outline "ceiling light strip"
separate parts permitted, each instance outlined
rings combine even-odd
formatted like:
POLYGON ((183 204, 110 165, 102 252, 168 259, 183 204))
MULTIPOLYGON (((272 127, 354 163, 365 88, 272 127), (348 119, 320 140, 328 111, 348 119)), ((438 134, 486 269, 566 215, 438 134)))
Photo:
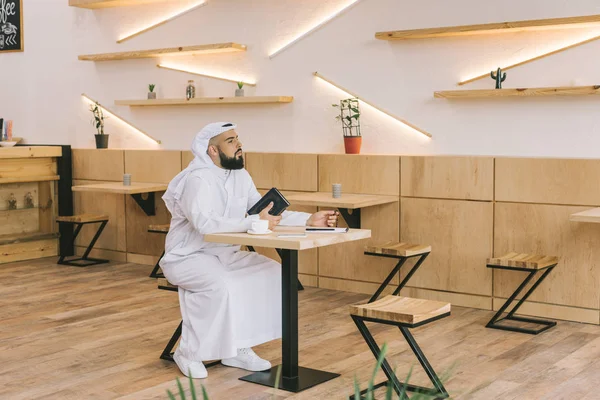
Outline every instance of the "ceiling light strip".
POLYGON ((354 0, 354 1, 339 11, 333 14, 325 19, 309 30, 301 34, 285 45, 277 50, 270 54, 269 53, 269 58, 273 58, 282 52, 301 40, 314 32, 318 30, 331 21, 344 13, 361 1, 362 0, 354 0))
POLYGON ((131 39, 137 36, 147 32, 182 16, 207 4, 208 3, 204 0, 201 3, 197 4, 175 14, 159 22, 154 24, 121 38, 122 39, 116 40, 119 44, 131 39))
POLYGON ((337 84, 326 78, 317 72, 314 72, 314 75, 319 78, 333 86, 345 92, 349 95, 355 97, 361 101, 382 113, 387 115, 392 118, 393 118, 412 129, 430 138, 432 138, 431 134, 414 125, 407 121, 397 116, 386 110, 379 107, 359 96, 355 93, 337 84))
POLYGON ((239 80, 232 79, 201 73, 193 71, 180 68, 171 67, 161 64, 157 65, 158 69, 159 68, 186 73, 200 76, 210 78, 216 79, 229 82, 237 83, 241 81, 242 82, 246 85, 251 86, 256 86, 256 83, 252 83, 239 80))
POLYGON ((105 112, 124 123, 136 131, 142 134, 158 144, 161 144, 161 141, 154 138, 128 121, 121 117, 116 114, 115 113, 88 96, 84 93, 81 95, 90 102, 94 104, 98 104, 105 112))

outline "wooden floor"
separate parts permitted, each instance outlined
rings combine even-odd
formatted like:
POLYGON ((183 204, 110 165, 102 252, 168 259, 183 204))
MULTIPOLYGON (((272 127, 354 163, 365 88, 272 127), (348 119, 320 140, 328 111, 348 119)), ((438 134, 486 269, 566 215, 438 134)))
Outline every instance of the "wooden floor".
MULTIPOLYGON (((179 322, 179 311, 176 293, 157 290, 155 280, 147 277, 152 267, 130 264, 108 264, 85 269, 54 265, 55 258, 0 265, 0 399, 166 399, 166 389, 176 390, 175 378, 181 375, 174 364, 158 359, 159 354, 179 322)), ((492 312, 454 307, 452 316, 413 331, 416 339, 438 373, 450 372, 446 387, 454 399, 600 399, 600 326, 561 322, 553 329, 537 336, 485 329, 485 324, 492 312)), ((220 365, 209 369, 209 377, 196 383, 205 385, 211 399, 344 399, 351 392, 355 375, 364 388, 375 361, 348 315, 348 304, 365 300, 367 296, 308 287, 300 296, 300 363, 305 366, 341 373, 341 377, 299 394, 278 391, 237 380, 247 372, 220 365)), ((373 330, 379 343, 388 342, 391 350, 391 362, 401 377, 406 374, 415 361, 398 330, 390 327, 376 326, 373 330)), ((275 364, 280 362, 280 340, 254 348, 257 353, 275 364)), ((427 384, 425 375, 416 365, 412 383, 427 384)))

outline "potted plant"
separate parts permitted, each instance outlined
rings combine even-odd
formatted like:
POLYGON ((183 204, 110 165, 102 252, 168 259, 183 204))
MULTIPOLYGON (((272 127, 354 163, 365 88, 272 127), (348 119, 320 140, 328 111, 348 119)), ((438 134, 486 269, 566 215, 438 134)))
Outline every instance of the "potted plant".
POLYGON ((148 99, 156 99, 156 93, 154 92, 155 84, 149 84, 149 88, 148 99))
POLYGON ((235 94, 236 97, 243 97, 244 95, 244 89, 243 91, 244 82, 238 82, 237 85, 238 85, 238 89, 236 89, 235 94))
POLYGON ((345 149, 346 154, 359 154, 362 143, 362 138, 360 128, 360 115, 359 102, 357 98, 348 98, 340 101, 340 104, 332 104, 332 106, 340 109, 340 114, 336 116, 336 119, 341 121, 342 125, 345 149))
POLYGON ((90 110, 93 114, 93 118, 91 122, 95 127, 97 131, 97 134, 95 134, 96 146, 97 149, 104 149, 108 148, 109 135, 104 134, 104 116, 101 108, 98 102, 94 102, 96 103, 90 105, 90 110))

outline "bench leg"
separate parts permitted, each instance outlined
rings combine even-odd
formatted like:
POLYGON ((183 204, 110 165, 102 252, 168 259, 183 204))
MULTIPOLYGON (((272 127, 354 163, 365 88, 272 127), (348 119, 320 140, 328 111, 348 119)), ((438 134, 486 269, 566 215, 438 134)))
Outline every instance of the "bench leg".
POLYGON ((151 278, 165 277, 164 276, 164 274, 158 272, 160 269, 160 260, 164 257, 165 253, 165 251, 162 252, 164 253, 162 253, 154 267, 154 268, 149 276, 151 278))
MULTIPOLYGON (((80 267, 85 267, 99 264, 108 263, 110 260, 98 259, 89 257, 90 252, 104 229, 108 221, 102 221, 101 224, 92 240, 88 246, 82 257, 69 260, 65 260, 65 256, 61 255, 57 263, 62 265, 66 265, 80 267)), ((75 241, 82 228, 85 223, 74 223, 78 225, 74 232, 73 239, 73 244, 75 241)))
POLYGON ((376 291, 373 295, 369 300, 368 303, 374 302, 381 294, 388 285, 389 283, 398 272, 407 259, 407 258, 402 257, 397 264, 376 291))
MULTIPOLYGON (((377 384, 372 388, 374 389, 390 384, 401 400, 408 400, 407 391, 410 392, 420 393, 432 396, 436 399, 444 399, 450 397, 440 380, 411 334, 406 327, 399 326, 400 330, 404 336, 412 350, 429 377, 435 388, 427 388, 400 382, 387 360, 383 359, 381 367, 388 380, 377 384)), ((376 359, 379 359, 381 355, 381 350, 361 318, 353 315, 352 318, 360 332, 376 359)), ((368 392, 369 388, 360 392, 361 397, 368 392)), ((348 397, 351 400, 357 400, 354 394, 348 397)))
POLYGON ((512 309, 505 318, 500 318, 501 316, 520 293, 540 270, 532 270, 529 274, 516 290, 507 300, 487 324, 486 327, 496 329, 532 334, 536 335, 556 325, 556 321, 552 321, 540 319, 536 319, 514 316, 514 315, 527 298, 532 294, 542 281, 546 278, 556 265, 556 264, 547 268, 540 277, 512 309), (502 325, 498 323, 504 320, 510 320, 534 324, 543 325, 540 329, 531 329, 502 325))
POLYGON ((398 295, 400 292, 404 287, 408 281, 414 274, 424 261, 430 253, 424 253, 415 264, 413 267, 402 281, 398 287, 393 293, 393 295, 398 295))

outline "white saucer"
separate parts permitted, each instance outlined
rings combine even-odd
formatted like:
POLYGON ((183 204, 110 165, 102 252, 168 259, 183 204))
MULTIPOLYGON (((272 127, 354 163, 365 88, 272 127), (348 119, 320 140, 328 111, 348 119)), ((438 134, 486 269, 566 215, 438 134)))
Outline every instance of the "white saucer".
POLYGON ((256 232, 251 229, 247 231, 248 234, 255 235, 264 235, 272 233, 271 229, 263 232, 256 232))

